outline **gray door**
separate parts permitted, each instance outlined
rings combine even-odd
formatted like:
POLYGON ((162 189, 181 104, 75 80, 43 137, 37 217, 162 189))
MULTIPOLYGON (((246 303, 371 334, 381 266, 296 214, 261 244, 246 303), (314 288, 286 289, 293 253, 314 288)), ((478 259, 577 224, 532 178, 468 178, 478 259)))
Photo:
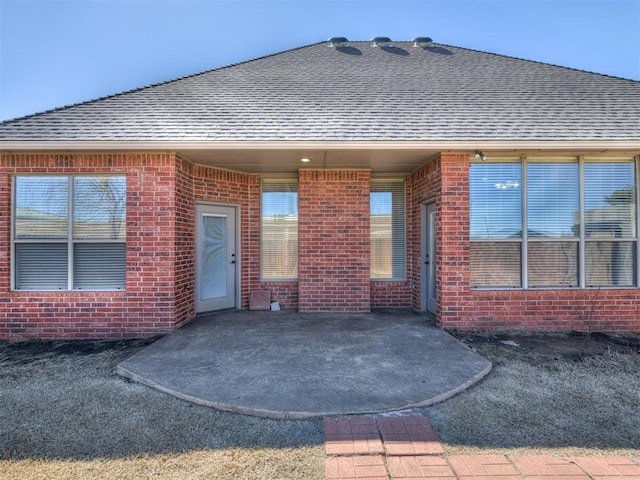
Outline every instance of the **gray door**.
POLYGON ((424 205, 423 210, 423 240, 422 251, 423 253, 422 284, 423 309, 435 315, 436 311, 436 240, 435 230, 436 222, 436 204, 433 202, 424 205))
POLYGON ((196 207, 196 313, 235 307, 237 287, 236 282, 238 267, 236 255, 236 207, 199 204, 196 207))

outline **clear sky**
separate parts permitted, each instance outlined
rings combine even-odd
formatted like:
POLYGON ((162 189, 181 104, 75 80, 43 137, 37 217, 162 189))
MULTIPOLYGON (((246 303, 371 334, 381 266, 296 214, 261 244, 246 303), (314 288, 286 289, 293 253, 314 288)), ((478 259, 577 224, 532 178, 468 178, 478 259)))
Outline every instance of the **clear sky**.
POLYGON ((0 0, 0 119, 9 119, 130 89, 324 40, 332 36, 345 36, 351 40, 369 40, 375 36, 387 36, 394 40, 409 40, 416 36, 430 36, 437 43, 492 52, 632 79, 640 81, 640 0, 382 0, 288 0, 284 1, 150 0, 0 0))

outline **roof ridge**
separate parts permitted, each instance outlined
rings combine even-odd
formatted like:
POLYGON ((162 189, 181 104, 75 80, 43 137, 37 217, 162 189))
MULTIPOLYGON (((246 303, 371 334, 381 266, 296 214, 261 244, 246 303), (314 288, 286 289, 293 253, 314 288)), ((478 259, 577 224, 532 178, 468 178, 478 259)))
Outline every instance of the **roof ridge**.
POLYGON ((241 65, 268 58, 278 55, 291 52, 318 45, 325 42, 321 41, 276 52, 245 60, 232 63, 170 79, 137 87, 75 103, 65 105, 1 121, 0 124, 2 126, 18 121, 51 113, 68 109, 79 106, 93 103, 152 88, 177 82, 186 79, 241 65))

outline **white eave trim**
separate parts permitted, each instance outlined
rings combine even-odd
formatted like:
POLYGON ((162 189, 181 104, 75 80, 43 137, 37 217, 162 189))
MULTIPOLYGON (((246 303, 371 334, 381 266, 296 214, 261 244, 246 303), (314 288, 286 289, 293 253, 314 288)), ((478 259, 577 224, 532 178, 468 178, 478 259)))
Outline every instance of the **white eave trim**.
POLYGON ((568 150, 640 150, 640 139, 638 140, 555 140, 543 141, 519 140, 499 141, 495 140, 459 141, 298 141, 236 141, 232 142, 222 141, 50 141, 0 141, 0 151, 170 151, 221 150, 402 150, 437 150, 442 151, 475 150, 533 150, 537 149, 568 150))

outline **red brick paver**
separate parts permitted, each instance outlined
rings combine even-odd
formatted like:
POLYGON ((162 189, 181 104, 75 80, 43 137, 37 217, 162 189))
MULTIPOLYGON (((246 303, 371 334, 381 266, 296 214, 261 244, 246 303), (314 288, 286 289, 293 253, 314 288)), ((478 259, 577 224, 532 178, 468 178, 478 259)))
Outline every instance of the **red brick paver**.
POLYGON ((352 417, 350 418, 327 418, 324 420, 325 442, 325 450, 327 455, 366 455, 381 454, 385 452, 378 431, 375 417, 352 417))
POLYGON ((420 455, 440 455, 445 452, 430 424, 424 417, 378 417, 377 422, 384 445, 385 451, 387 455, 407 455, 411 456, 420 455))
POLYGON ((326 480, 389 480, 383 457, 380 455, 359 455, 351 457, 331 457, 326 460, 325 469, 325 476, 326 480))
POLYGON ((531 456, 513 457, 511 460, 520 472, 524 475, 527 480, 591 480, 589 476, 584 473, 582 469, 573 463, 565 459, 548 455, 540 455, 536 456, 531 456))
POLYGON ((464 480, 522 480, 522 478, 512 463, 503 455, 456 455, 448 458, 449 463, 453 468, 459 479, 464 480))
POLYGON ((444 459, 438 456, 391 456, 387 458, 387 466, 392 479, 431 480, 454 480, 457 478, 451 468, 444 459))
POLYGON ((634 480, 640 480, 640 466, 634 463, 626 457, 575 457, 571 459, 574 462, 595 480, 611 480, 615 479, 634 480))
POLYGON ((408 416, 368 417, 328 418, 324 420, 326 447, 325 479, 330 480, 543 480, 640 480, 640 458, 614 457, 578 457, 564 458, 548 455, 515 456, 511 458, 504 455, 456 455, 445 458, 442 446, 428 421, 424 417, 408 416))

